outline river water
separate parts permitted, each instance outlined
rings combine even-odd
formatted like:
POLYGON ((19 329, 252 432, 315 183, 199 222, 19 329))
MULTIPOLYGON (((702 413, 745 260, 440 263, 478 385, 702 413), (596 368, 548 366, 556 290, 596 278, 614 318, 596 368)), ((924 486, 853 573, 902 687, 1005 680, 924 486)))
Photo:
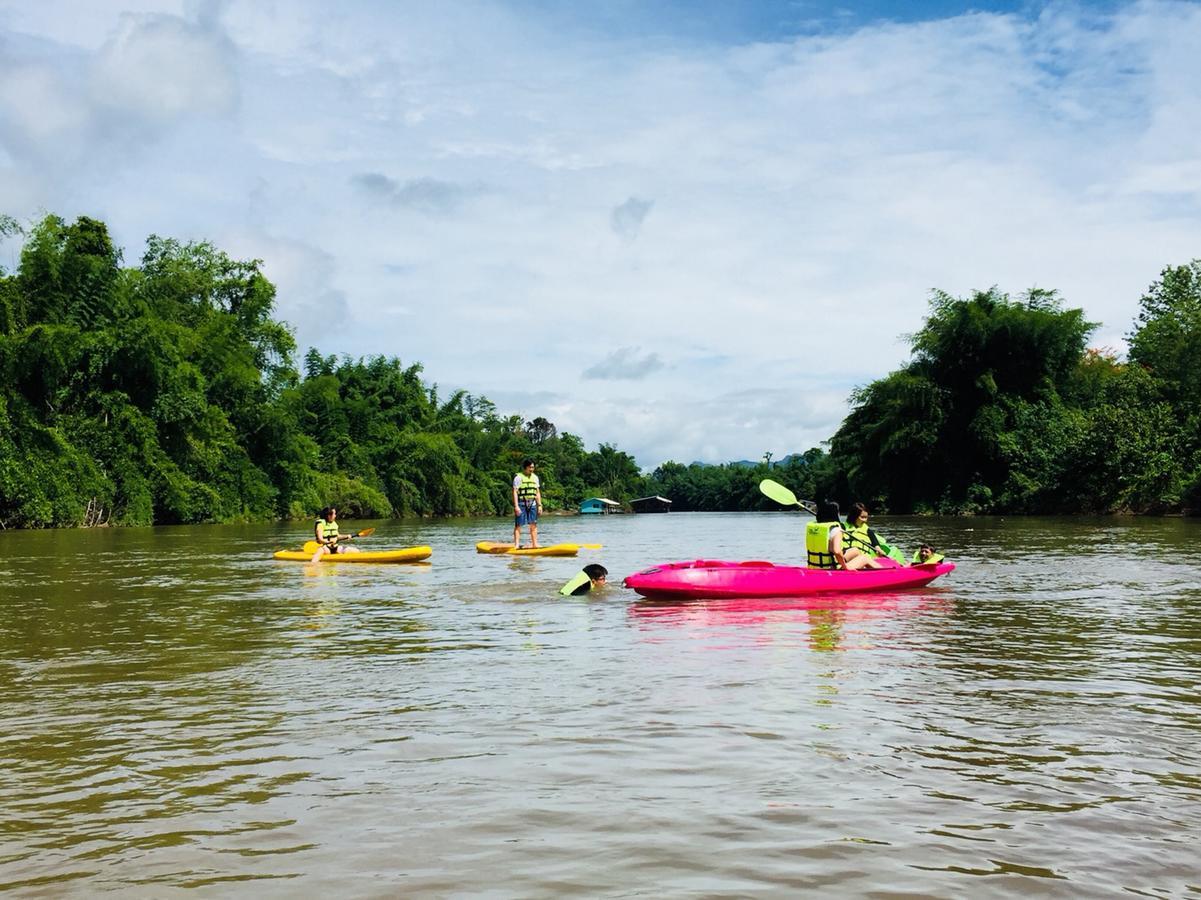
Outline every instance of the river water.
POLYGON ((804 521, 798 514, 678 514, 544 519, 542 539, 603 542, 576 560, 478 556, 477 539, 507 540, 506 519, 379 523, 364 549, 432 544, 430 564, 401 566, 310 565, 272 561, 270 550, 303 542, 302 527, 246 526, 0 533, 0 888, 24 896, 162 896, 184 887, 206 896, 742 896, 815 892, 836 896, 1201 895, 1201 522, 1175 519, 883 519, 875 524, 899 546, 931 539, 959 568, 928 588, 882 596, 798 601, 648 603, 620 586, 620 577, 657 562, 699 557, 796 560, 804 521), (605 563, 615 582, 597 596, 561 599, 554 591, 587 560, 605 563))

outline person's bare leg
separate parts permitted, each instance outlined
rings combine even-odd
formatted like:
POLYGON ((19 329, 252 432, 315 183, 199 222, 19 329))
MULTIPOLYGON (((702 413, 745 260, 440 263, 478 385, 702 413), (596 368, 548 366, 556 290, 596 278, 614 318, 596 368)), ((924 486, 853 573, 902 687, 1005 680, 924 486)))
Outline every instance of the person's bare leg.
POLYGON ((878 569, 883 567, 873 558, 864 554, 860 554, 854 557, 846 557, 847 562, 846 567, 848 571, 867 569, 878 569))
POLYGON ((537 528, 536 522, 531 522, 529 528, 530 532, 531 544, 532 547, 538 547, 537 528))

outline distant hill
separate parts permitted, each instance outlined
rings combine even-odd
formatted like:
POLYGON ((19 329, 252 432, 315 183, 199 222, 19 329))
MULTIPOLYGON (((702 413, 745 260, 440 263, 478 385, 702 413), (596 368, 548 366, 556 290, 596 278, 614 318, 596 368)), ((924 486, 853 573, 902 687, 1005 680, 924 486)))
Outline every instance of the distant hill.
MULTIPOLYGON (((753 468, 761 464, 761 460, 739 460, 735 461, 731 461, 721 464, 730 466, 748 468, 753 468)), ((796 458, 800 458, 804 454, 794 453, 772 461, 772 466, 784 465, 796 458)), ((712 467, 719 464, 708 463, 700 461, 693 461, 689 466, 702 467, 712 467)))

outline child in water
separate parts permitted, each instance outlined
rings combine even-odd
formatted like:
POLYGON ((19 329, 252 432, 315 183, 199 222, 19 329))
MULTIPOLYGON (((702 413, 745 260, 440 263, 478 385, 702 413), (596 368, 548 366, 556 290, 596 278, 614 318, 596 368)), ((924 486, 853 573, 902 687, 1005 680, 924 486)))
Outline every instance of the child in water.
POLYGON ((916 565, 921 564, 935 564, 943 560, 944 556, 938 553, 932 545, 928 544, 922 544, 914 554, 912 558, 912 563, 916 565))
POLYGON ((579 596, 588 593, 597 588, 604 586, 607 579, 607 569, 599 564, 588 564, 559 590, 559 594, 565 596, 579 596))

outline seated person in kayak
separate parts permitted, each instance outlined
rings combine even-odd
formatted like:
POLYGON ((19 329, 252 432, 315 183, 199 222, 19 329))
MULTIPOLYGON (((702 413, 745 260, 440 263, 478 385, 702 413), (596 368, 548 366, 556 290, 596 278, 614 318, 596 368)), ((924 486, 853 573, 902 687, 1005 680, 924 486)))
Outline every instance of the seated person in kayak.
POLYGON ((337 513, 336 507, 325 507, 321 512, 321 517, 315 522, 314 531, 314 539, 320 545, 313 558, 314 562, 323 554, 358 552, 358 548, 344 544, 339 543, 340 537, 339 528, 336 521, 337 513))
POLYGON ((881 547, 881 542, 876 533, 867 523, 869 515, 867 508, 862 502, 854 502, 850 507, 846 515, 846 523, 843 536, 843 550, 855 549, 870 556, 888 556, 887 552, 881 547))
POLYGON ((922 544, 914 554, 912 558, 912 563, 916 565, 923 564, 935 564, 942 561, 945 557, 941 554, 937 553, 936 548, 929 544, 922 544))
POLYGON ((599 564, 588 564, 559 590, 559 594, 563 596, 578 596, 586 594, 596 589, 604 586, 607 580, 607 569, 599 564))
POLYGON ((857 548, 844 548, 843 540, 844 530, 840 521, 838 504, 833 501, 825 501, 818 506, 816 521, 807 525, 805 535, 807 565, 811 568, 853 570, 868 568, 877 569, 883 567, 874 557, 857 548))
MULTIPOLYGON (((870 513, 861 501, 852 504, 847 514, 843 545, 844 550, 850 548, 857 549, 874 558, 886 557, 901 565, 907 562, 904 555, 899 549, 892 547, 873 529, 866 524, 870 513)), ((882 567, 889 567, 886 562, 882 567)))

